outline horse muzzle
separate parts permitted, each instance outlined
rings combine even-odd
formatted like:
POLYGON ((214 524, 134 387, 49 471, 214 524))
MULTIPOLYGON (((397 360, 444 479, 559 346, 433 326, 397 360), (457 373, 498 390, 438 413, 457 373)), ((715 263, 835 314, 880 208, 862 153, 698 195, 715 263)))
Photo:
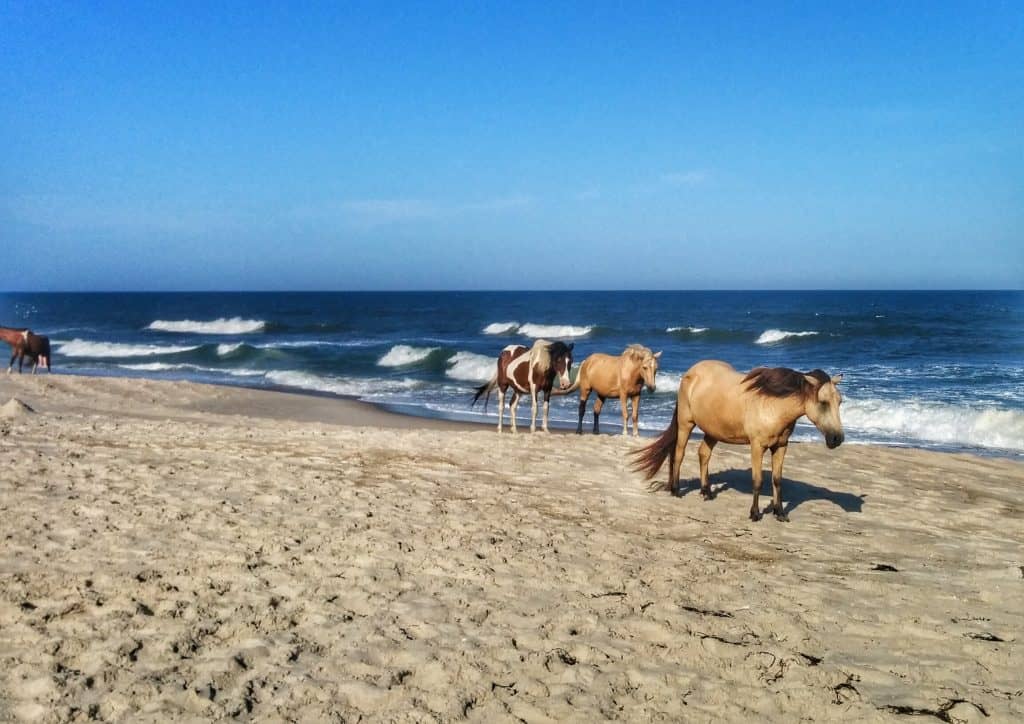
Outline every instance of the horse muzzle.
POLYGON ((828 449, 834 449, 840 446, 844 440, 844 436, 841 432, 837 434, 833 433, 825 436, 826 445, 828 449))
POLYGON ((656 390, 656 385, 652 384, 646 386, 649 393, 653 394, 656 390))

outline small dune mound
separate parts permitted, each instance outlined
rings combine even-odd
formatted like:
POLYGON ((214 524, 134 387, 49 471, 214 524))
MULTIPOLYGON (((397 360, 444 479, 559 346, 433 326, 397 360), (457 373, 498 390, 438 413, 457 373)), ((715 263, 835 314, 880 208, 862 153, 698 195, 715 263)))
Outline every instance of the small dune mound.
POLYGON ((0 408, 0 418, 12 418, 36 412, 33 408, 26 404, 16 398, 12 398, 0 408))

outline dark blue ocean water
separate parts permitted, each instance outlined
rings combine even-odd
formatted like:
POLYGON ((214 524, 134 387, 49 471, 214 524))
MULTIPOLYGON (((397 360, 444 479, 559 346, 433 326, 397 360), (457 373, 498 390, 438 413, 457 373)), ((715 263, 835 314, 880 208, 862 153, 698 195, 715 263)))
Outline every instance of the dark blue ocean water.
MULTIPOLYGON (((168 378, 335 393, 383 404, 413 414, 475 420, 485 420, 482 408, 469 409, 472 388, 492 375, 496 355, 505 345, 539 336, 576 342, 577 363, 592 352, 617 353, 634 341, 664 352, 657 392, 642 399, 642 430, 662 430, 670 419, 680 375, 697 360, 717 357, 741 369, 762 365, 843 372, 846 401, 842 411, 848 442, 881 443, 1024 456, 1024 292, 695 292, 581 292, 12 294, 0 294, 0 326, 29 326, 54 340, 54 372, 168 378)), ((576 398, 554 398, 551 418, 558 427, 575 426, 576 398)), ((610 402, 602 418, 605 431, 619 431, 617 403, 610 402)), ((813 427, 799 426, 797 439, 815 439, 813 427)))

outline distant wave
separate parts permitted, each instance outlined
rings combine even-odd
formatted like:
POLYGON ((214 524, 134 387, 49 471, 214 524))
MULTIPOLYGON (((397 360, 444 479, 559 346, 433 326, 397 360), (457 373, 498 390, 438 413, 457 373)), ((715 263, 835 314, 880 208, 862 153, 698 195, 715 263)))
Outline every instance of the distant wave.
POLYGON ((266 326, 266 321, 234 317, 232 318, 220 318, 210 321, 176 320, 156 320, 150 323, 147 328, 156 331, 180 333, 211 334, 244 334, 263 331, 266 326))
POLYGON ((563 338, 582 337, 592 334, 594 326, 554 325, 528 323, 520 324, 516 322, 496 322, 488 325, 482 330, 482 334, 495 335, 506 335, 516 333, 533 338, 563 338))
POLYGON ((487 325, 482 331, 483 334, 492 335, 496 335, 509 334, 515 331, 519 328, 518 322, 497 322, 487 325))
POLYGON ((422 382, 408 378, 400 380, 371 378, 353 378, 325 376, 299 371, 269 371, 265 376, 268 381, 278 385, 300 389, 324 392, 347 396, 362 397, 372 397, 376 395, 412 390, 422 386, 422 382))
POLYGON ((672 333, 685 331, 691 334, 700 334, 708 331, 709 328, 705 327, 701 327, 689 326, 685 327, 681 326, 676 326, 674 327, 668 327, 666 330, 667 333, 672 333))
POLYGON ((199 346, 182 346, 101 342, 75 339, 68 342, 61 343, 56 350, 60 354, 71 357, 118 358, 176 354, 196 350, 199 346))
POLYGON ((493 376, 496 370, 496 358, 465 351, 459 351, 448 362, 449 367, 445 373, 447 377, 457 380, 477 382, 486 382, 493 376))
POLYGON ((426 359, 433 353, 441 349, 437 347, 422 348, 405 345, 395 345, 385 355, 378 360, 377 365, 385 367, 399 367, 414 364, 422 361, 426 359))
POLYGON ((755 342, 757 344, 772 344, 780 342, 786 339, 819 335, 818 331, 803 331, 795 332, 776 329, 768 329, 761 334, 755 342))
POLYGON ((903 402, 876 399, 854 400, 847 399, 842 411, 842 418, 848 437, 853 438, 850 430, 946 445, 962 445, 1024 452, 1024 413, 1018 411, 915 401, 903 402))
POLYGON ((655 378, 656 390, 656 394, 677 394, 682 378, 682 373, 672 373, 659 370, 655 378))
POLYGON ((570 337, 583 337, 589 335, 593 330, 593 326, 554 325, 550 325, 526 323, 519 327, 519 331, 522 335, 533 338, 551 338, 556 339, 570 337))

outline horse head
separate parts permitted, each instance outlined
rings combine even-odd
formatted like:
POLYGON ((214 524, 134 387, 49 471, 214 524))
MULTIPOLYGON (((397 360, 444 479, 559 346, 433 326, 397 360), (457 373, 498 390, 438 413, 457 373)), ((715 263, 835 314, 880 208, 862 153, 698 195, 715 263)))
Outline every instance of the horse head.
POLYGON ((809 385, 805 401, 805 414, 824 436, 827 447, 833 449, 839 446, 844 440, 844 434, 840 416, 840 406, 842 402, 842 396, 837 386, 842 380, 842 374, 831 377, 819 369, 803 376, 809 385))
POLYGON ((652 355, 648 349, 647 353, 642 361, 640 369, 643 380, 647 388, 649 393, 654 393, 656 389, 656 376, 658 371, 659 359, 662 353, 661 351, 652 355))
POLYGON ((565 344, 561 342, 555 342, 550 347, 552 367, 558 378, 560 388, 564 390, 571 386, 571 369, 573 361, 572 351, 574 346, 574 343, 565 344))

